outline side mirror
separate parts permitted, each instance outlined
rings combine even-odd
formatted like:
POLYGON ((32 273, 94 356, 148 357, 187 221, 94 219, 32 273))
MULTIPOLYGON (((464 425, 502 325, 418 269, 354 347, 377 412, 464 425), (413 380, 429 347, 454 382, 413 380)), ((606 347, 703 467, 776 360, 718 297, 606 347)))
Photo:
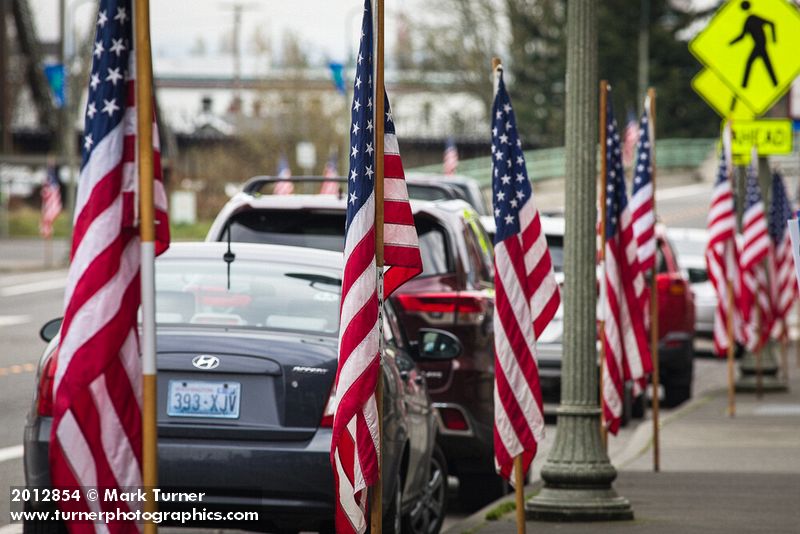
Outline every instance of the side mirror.
POLYGON ((416 355, 419 360, 440 361, 444 361, 451 360, 459 356, 462 351, 462 345, 457 337, 451 333, 443 330, 435 329, 423 329, 419 329, 419 340, 416 344, 416 355))
POLYGON ((40 330, 39 335, 42 340, 48 343, 57 335, 61 327, 63 317, 53 319, 45 323, 40 330))

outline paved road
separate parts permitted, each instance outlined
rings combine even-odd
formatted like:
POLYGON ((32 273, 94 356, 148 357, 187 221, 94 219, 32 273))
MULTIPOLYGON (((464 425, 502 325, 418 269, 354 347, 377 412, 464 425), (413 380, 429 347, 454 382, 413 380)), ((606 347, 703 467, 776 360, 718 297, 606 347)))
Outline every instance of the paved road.
POLYGON ((44 346, 38 335, 38 331, 44 322, 61 314, 65 276, 65 271, 51 271, 53 272, 0 275, 0 407, 0 507, 0 525, 8 523, 8 487, 23 484, 21 453, 22 434, 25 417, 33 394, 35 369, 44 346))
MULTIPOLYGON (((65 271, 58 271, 9 274, 0 274, 0 405, 3 409, 0 413, 0 526, 8 522, 8 509, 7 486, 22 484, 21 441, 24 421, 34 387, 33 379, 35 368, 44 345, 38 337, 38 330, 44 322, 61 314, 65 271)), ((705 213, 710 187, 708 183, 675 185, 658 190, 660 217, 668 224, 675 226, 704 227, 705 213)), ((0 267, 0 271, 36 268, 41 260, 41 242, 33 241, 0 241, 0 267)), ((718 371, 718 363, 710 360, 698 360, 695 383, 697 387, 706 388, 724 379, 724 374, 718 371)), ((632 425, 609 443, 612 456, 623 452, 636 429, 632 425)), ((540 470, 555 436, 555 425, 548 425, 546 439, 534 464, 534 476, 540 470)), ((465 514, 455 510, 448 524, 465 514)), ((55 246, 59 254, 66 251, 65 243, 55 246)), ((14 527, 7 531, 0 528, 0 534, 17 531, 14 527)))

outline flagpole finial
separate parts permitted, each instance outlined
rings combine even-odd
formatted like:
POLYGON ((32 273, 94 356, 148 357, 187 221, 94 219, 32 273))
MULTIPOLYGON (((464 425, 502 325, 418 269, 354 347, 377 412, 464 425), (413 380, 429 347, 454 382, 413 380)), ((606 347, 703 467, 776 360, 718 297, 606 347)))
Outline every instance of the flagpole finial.
POLYGON ((492 69, 493 71, 498 69, 498 68, 502 69, 502 63, 500 58, 498 57, 493 57, 492 60, 492 69))

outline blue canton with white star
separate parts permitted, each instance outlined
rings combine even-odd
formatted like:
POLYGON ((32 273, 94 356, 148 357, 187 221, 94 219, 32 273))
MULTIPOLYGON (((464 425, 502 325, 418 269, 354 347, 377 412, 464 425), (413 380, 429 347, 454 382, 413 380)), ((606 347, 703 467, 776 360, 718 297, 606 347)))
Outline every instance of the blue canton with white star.
POLYGON ((750 165, 747 168, 745 202, 745 207, 744 205, 745 212, 758 203, 762 201, 762 198, 758 181, 757 158, 753 158, 750 165))
MULTIPOLYGON (((355 216, 374 191, 375 157, 373 87, 373 37, 371 4, 370 0, 366 0, 365 4, 360 43, 356 64, 356 73, 354 83, 354 95, 351 108, 350 151, 349 163, 346 232, 355 216)), ((389 102, 384 91, 384 134, 394 134, 395 130, 389 102)))
POLYGON ((641 189, 651 183, 652 175, 652 156, 651 149, 649 120, 646 112, 644 112, 641 118, 639 128, 639 139, 632 191, 634 195, 641 189))
POLYGON ((791 205, 787 195, 783 179, 780 173, 774 172, 772 176, 772 197, 770 205, 768 221, 768 231, 773 242, 776 246, 781 243, 787 230, 787 222, 793 217, 791 205))
POLYGON ((720 161, 718 169, 718 173, 716 179, 715 185, 718 185, 724 182, 728 179, 728 165, 725 148, 723 146, 720 151, 720 161))
POLYGON ((101 0, 96 23, 97 31, 93 47, 93 59, 89 84, 84 133, 82 141, 82 167, 86 164, 92 152, 99 142, 123 120, 126 106, 129 57, 132 49, 132 8, 129 0, 101 0))
POLYGON ((621 213, 627 208, 627 198, 618 125, 613 113, 613 106, 609 96, 606 107, 606 215, 605 222, 606 240, 612 239, 616 235, 621 213))
POLYGON ((492 109, 492 180, 494 215, 496 225, 495 244, 499 243, 520 231, 519 211, 522 206, 532 195, 532 188, 528 178, 522 144, 517 132, 515 115, 505 86, 502 68, 499 72, 498 86, 492 109))

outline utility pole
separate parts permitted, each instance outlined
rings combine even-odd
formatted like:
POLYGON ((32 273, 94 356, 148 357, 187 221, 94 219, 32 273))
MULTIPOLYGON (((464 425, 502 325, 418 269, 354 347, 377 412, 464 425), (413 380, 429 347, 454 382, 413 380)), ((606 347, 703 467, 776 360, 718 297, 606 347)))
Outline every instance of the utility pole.
POLYGON ((649 84, 649 35, 650 13, 650 0, 641 0, 639 33, 638 46, 638 76, 637 99, 637 115, 639 112, 639 108, 644 100, 646 95, 649 84))
POLYGON ((565 312, 561 394, 555 442, 541 473, 545 484, 540 493, 526 504, 526 514, 529 519, 573 521, 633 519, 633 512, 627 499, 619 496, 611 485, 617 474, 601 442, 596 317, 597 148, 599 127, 598 106, 598 45, 597 2, 593 0, 570 0, 567 7, 566 125, 566 205, 571 207, 566 216, 564 308, 565 312))
POLYGON ((9 154, 12 148, 11 125, 11 101, 9 87, 9 63, 11 49, 7 30, 10 0, 0 0, 0 153, 5 154, 9 154))
POLYGON ((237 2, 229 6, 233 14, 232 43, 233 67, 233 98, 231 107, 235 114, 240 114, 242 106, 241 54, 240 36, 241 30, 242 14, 244 10, 250 10, 254 8, 252 4, 245 4, 237 2))

